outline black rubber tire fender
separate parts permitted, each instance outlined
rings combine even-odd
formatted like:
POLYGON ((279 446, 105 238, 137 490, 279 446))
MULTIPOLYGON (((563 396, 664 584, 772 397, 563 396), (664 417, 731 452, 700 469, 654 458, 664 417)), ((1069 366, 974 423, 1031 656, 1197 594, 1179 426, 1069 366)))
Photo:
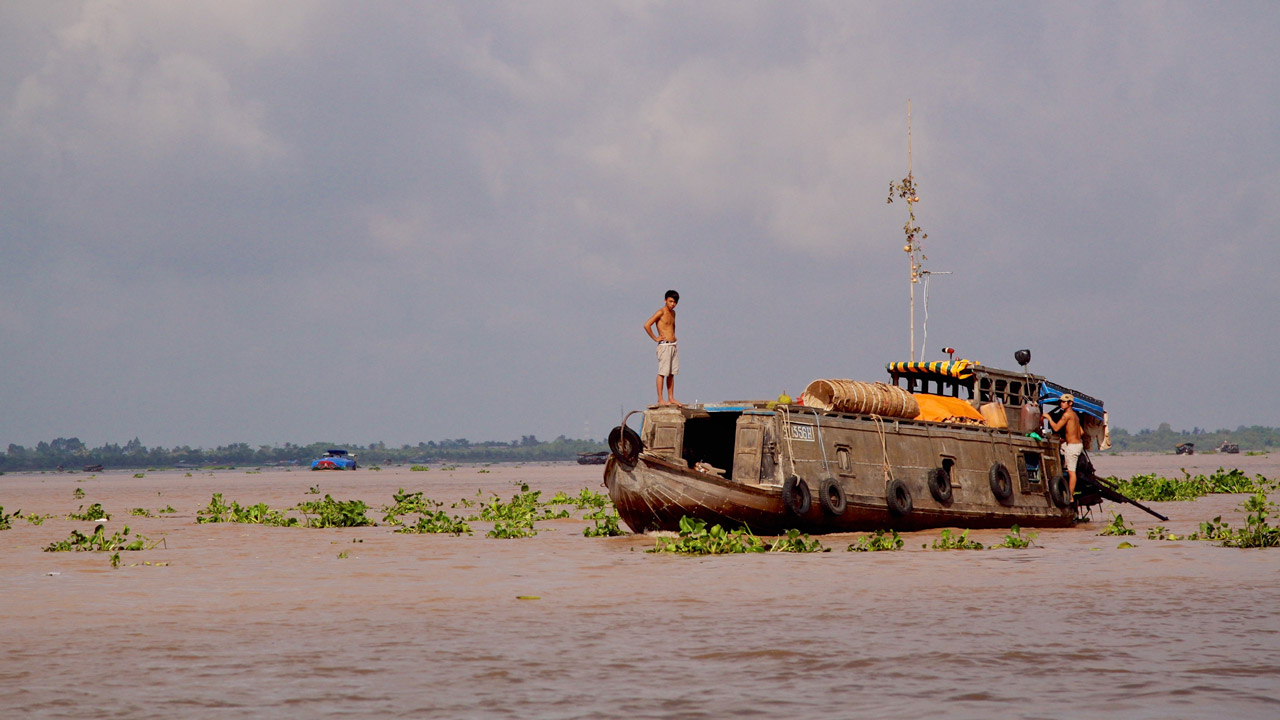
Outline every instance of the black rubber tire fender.
POLYGON ((927 482, 930 493, 938 502, 947 505, 951 504, 953 497, 950 475, 946 469, 939 467, 929 471, 927 478, 927 482))
POLYGON ((913 510, 913 502, 910 490, 902 480, 893 479, 886 488, 886 500, 889 511, 894 515, 905 516, 913 510))
POLYGON ((820 503, 824 511, 833 516, 841 516, 847 508, 847 498, 843 488, 835 479, 828 477, 821 481, 819 492, 820 503))
POLYGON ((1008 470, 1002 463, 996 462, 991 467, 989 471, 989 482, 993 494, 1001 504, 1009 504, 1013 496, 1013 487, 1011 477, 1008 470))
POLYGON ((627 465, 634 465, 641 449, 641 440, 638 434, 628 426, 620 425, 612 429, 608 437, 608 445, 613 455, 621 462, 627 465))
POLYGON ((1057 507, 1061 508, 1065 508, 1071 505, 1073 498, 1070 497, 1069 484, 1069 479, 1067 474, 1063 473, 1051 479, 1049 484, 1050 498, 1057 507))
POLYGON ((807 514, 811 508, 812 496, 807 483, 795 475, 790 475, 784 483, 782 490, 782 499, 787 511, 799 518, 807 514))

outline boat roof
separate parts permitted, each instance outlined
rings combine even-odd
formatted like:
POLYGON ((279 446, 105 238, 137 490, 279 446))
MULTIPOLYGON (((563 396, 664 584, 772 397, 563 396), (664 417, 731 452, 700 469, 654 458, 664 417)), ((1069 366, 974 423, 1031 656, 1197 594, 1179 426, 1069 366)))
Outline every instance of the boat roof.
POLYGON ((327 455, 336 456, 345 456, 349 454, 347 450, 343 449, 329 449, 325 451, 327 455))

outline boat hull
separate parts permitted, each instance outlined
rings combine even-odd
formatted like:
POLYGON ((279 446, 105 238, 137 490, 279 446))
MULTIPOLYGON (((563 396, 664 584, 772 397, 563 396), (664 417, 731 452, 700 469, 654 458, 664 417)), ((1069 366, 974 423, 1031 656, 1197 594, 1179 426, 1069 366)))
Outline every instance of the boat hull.
POLYGON ((681 517, 687 516, 703 519, 709 523, 730 526, 744 525, 757 532, 767 533, 782 530, 787 518, 780 491, 742 485, 679 467, 656 458, 641 456, 634 465, 628 465, 612 455, 606 463, 604 478, 612 501, 620 517, 635 533, 657 530, 678 530, 681 517))
POLYGON ((944 527, 977 528, 1038 527, 1070 527, 1074 521, 1074 511, 1055 508, 980 508, 915 509, 904 516, 893 513, 882 498, 849 498, 844 512, 837 516, 827 513, 815 499, 807 512, 800 516, 788 510, 780 488, 761 488, 736 484, 716 477, 673 466, 658 459, 641 457, 631 466, 612 456, 606 464, 604 480, 619 516, 634 532, 678 531, 681 518, 687 516, 728 527, 743 526, 758 534, 782 534, 790 528, 813 534, 893 530, 908 531, 944 527))
POLYGON ((1075 522, 1075 507, 1054 501, 1049 480, 1060 474, 1057 442, 1028 439, 1017 432, 834 415, 776 417, 771 413, 749 411, 735 418, 705 420, 726 439, 698 435, 699 411, 651 411, 646 417, 643 450, 634 454, 615 452, 606 463, 604 481, 620 517, 633 531, 678 530, 681 518, 687 516, 726 526, 745 526, 759 534, 778 534, 790 529, 815 534, 885 530, 905 531, 938 528, 1069 527, 1075 522), (787 482, 807 487, 810 501, 804 504, 783 493, 787 482), (696 459, 700 455, 719 459, 734 469, 728 473, 696 459), (835 485, 838 502, 820 500, 820 493, 835 485), (945 485, 935 484, 941 467, 947 470, 945 485), (1002 473, 1008 490, 1001 494, 996 479, 1002 473), (907 496, 907 501, 894 503, 893 490, 907 496))

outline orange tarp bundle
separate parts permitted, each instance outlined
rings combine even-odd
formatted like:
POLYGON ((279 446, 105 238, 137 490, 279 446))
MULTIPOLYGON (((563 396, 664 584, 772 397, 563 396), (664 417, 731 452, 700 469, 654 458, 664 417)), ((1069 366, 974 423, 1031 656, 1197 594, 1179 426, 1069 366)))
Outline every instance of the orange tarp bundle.
POLYGON ((957 398, 926 394, 913 394, 920 408, 920 414, 914 419, 938 422, 975 422, 983 424, 987 424, 985 419, 981 413, 970 405, 967 401, 957 398))

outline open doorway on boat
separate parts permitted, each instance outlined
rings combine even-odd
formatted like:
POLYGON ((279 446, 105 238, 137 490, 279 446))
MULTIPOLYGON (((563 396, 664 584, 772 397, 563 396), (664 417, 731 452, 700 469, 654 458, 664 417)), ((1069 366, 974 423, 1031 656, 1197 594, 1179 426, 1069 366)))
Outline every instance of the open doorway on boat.
POLYGON ((711 412, 705 417, 694 417, 686 420, 684 431, 683 457, 691 468, 701 462, 725 471, 725 479, 731 479, 734 460, 734 451, 737 420, 741 416, 741 412, 711 412))

